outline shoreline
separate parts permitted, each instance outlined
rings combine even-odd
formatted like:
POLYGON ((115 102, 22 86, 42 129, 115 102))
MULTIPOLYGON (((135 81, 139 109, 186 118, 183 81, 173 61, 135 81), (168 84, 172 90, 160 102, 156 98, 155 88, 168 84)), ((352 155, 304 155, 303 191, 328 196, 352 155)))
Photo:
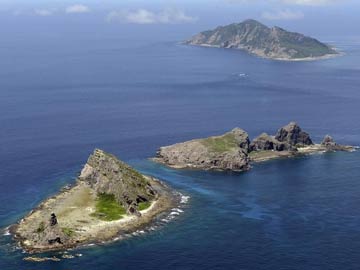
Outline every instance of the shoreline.
MULTIPOLYGON (((76 209, 65 209, 66 202, 74 197, 78 196, 80 191, 87 190, 83 183, 78 183, 68 190, 62 190, 57 194, 48 198, 43 201, 16 224, 11 225, 6 228, 13 237, 18 246, 25 252, 29 254, 38 254, 46 252, 61 251, 108 243, 115 241, 122 240, 128 235, 151 226, 159 218, 163 215, 169 214, 172 210, 180 205, 182 200, 182 195, 171 188, 161 181, 151 177, 145 176, 160 194, 151 204, 148 208, 140 211, 141 216, 129 215, 125 215, 122 219, 112 221, 96 220, 92 218, 85 219, 85 215, 90 216, 88 208, 76 209), (82 220, 72 221, 72 225, 76 224, 75 236, 65 244, 59 244, 57 243, 52 246, 38 246, 34 243, 29 243, 27 239, 23 236, 30 230, 33 222, 36 222, 37 217, 41 216, 53 209, 53 207, 64 207, 64 211, 79 211, 84 213, 82 220)), ((63 225, 69 221, 59 220, 59 224, 63 225)))
POLYGON ((164 161, 161 158, 153 157, 152 158, 148 158, 148 160, 149 160, 156 163, 161 164, 165 166, 173 169, 186 170, 195 170, 212 171, 216 171, 220 172, 225 171, 240 172, 238 173, 248 171, 246 170, 227 170, 216 168, 210 168, 202 167, 194 165, 189 164, 185 165, 177 165, 169 164, 164 161))
MULTIPOLYGON (((272 150, 260 151, 254 151, 249 153, 250 164, 255 163, 259 163, 277 159, 292 158, 310 155, 314 154, 318 154, 334 152, 353 152, 357 151, 360 147, 352 146, 341 146, 344 148, 337 150, 329 150, 325 147, 320 144, 315 144, 309 146, 297 148, 297 151, 276 151, 272 150)), ((226 171, 235 172, 245 172, 249 170, 231 170, 219 169, 205 168, 198 166, 189 164, 185 166, 170 164, 166 163, 162 158, 154 157, 148 159, 151 161, 160 164, 173 169, 187 169, 211 171, 228 172, 226 171)))
POLYGON ((356 151, 357 148, 353 146, 341 146, 344 148, 341 150, 329 150, 324 147, 320 144, 315 144, 309 146, 297 148, 297 151, 275 151, 271 150, 265 151, 258 151, 258 153, 254 152, 253 157, 250 152, 250 161, 254 163, 266 162, 267 161, 276 159, 287 158, 291 158, 305 156, 314 154, 318 154, 342 151, 343 152, 352 152, 356 151))
POLYGON ((343 56, 347 54, 345 52, 341 52, 336 49, 333 49, 337 52, 333 54, 328 54, 321 56, 315 57, 295 58, 284 58, 270 57, 262 55, 260 55, 250 51, 245 50, 247 49, 235 48, 225 48, 220 46, 205 44, 196 44, 186 43, 186 41, 181 43, 179 44, 181 44, 189 46, 201 47, 208 48, 214 48, 223 49, 236 50, 243 51, 251 55, 264 59, 286 62, 308 62, 321 60, 325 60, 343 56))

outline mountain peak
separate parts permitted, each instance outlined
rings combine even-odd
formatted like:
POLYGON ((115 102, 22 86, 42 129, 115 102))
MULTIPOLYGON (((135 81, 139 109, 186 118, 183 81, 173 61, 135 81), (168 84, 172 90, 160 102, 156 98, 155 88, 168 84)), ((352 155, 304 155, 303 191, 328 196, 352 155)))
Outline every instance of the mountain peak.
POLYGON ((238 24, 246 24, 250 25, 259 26, 268 27, 266 26, 260 22, 256 20, 252 19, 248 19, 238 24))

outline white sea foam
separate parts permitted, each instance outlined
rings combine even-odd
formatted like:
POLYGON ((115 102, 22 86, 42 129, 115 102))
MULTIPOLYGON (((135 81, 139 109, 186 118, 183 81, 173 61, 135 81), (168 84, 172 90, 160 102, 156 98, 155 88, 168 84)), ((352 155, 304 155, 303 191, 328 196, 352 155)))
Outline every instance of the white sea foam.
POLYGON ((11 234, 8 227, 4 229, 6 230, 3 231, 3 235, 6 236, 12 235, 11 234))
POLYGON ((189 201, 190 197, 190 196, 181 195, 181 199, 180 203, 183 204, 185 204, 189 201))
POLYGON ((167 223, 171 221, 167 218, 165 218, 163 219, 160 220, 164 222, 167 223))

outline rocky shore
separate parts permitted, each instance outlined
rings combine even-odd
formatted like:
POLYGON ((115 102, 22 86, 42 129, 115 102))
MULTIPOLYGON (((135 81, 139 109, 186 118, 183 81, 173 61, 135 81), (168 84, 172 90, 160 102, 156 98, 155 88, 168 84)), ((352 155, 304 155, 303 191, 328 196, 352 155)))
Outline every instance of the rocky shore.
POLYGON ((44 201, 19 222, 10 227, 10 231, 15 239, 24 250, 30 253, 35 253, 73 248, 83 245, 107 241, 117 238, 121 238, 122 235, 131 233, 148 225, 159 215, 169 211, 179 203, 180 196, 159 180, 141 174, 116 158, 116 157, 97 148, 89 158, 76 183, 73 187, 64 189, 58 194, 44 201))
POLYGON ((294 122, 290 122, 289 124, 279 129, 274 136, 263 133, 250 142, 248 134, 243 130, 238 127, 223 135, 200 139, 197 139, 160 148, 155 156, 152 160, 166 165, 173 168, 191 168, 207 170, 218 170, 245 171, 251 169, 251 162, 260 162, 277 158, 285 158, 320 152, 341 151, 353 151, 355 148, 351 146, 341 145, 336 143, 331 136, 326 135, 321 143, 315 144, 308 133, 302 130, 298 124, 294 122))

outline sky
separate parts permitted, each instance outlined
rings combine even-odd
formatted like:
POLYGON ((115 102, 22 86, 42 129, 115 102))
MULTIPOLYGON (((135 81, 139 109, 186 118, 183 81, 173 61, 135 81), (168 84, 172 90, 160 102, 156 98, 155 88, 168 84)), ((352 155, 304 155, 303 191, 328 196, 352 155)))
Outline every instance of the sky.
POLYGON ((116 25, 122 27, 136 25, 150 28, 161 25, 169 28, 181 25, 185 28, 192 29, 194 33, 201 30, 210 29, 217 26, 242 21, 249 18, 256 19, 270 26, 276 25, 290 30, 312 35, 347 35, 360 36, 359 24, 360 0, 348 0, 190 0, 88 0, 84 1, 68 0, 0 0, 0 21, 5 18, 15 24, 23 22, 27 24, 35 23, 50 24, 57 21, 67 25, 73 23, 79 24, 116 25))

